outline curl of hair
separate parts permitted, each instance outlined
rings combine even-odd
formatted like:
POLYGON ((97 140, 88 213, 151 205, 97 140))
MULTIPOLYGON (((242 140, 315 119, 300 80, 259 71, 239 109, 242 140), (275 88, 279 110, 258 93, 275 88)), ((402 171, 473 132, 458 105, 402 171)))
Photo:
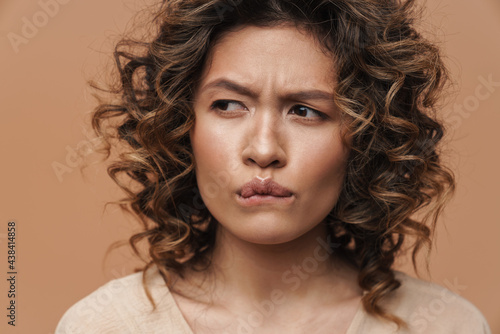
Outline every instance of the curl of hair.
MULTIPOLYGON (((432 247, 431 239, 438 217, 455 188, 454 175, 441 163, 438 145, 445 131, 435 117, 436 107, 448 78, 447 72, 437 47, 422 37, 414 28, 416 14, 414 1, 383 0, 172 0, 161 3, 153 22, 158 26, 151 42, 123 38, 116 46, 114 54, 119 76, 118 87, 109 90, 118 96, 116 103, 100 103, 92 115, 92 126, 106 144, 104 150, 109 158, 114 138, 127 148, 107 171, 128 196, 118 203, 123 209, 134 212, 140 219, 144 230, 128 239, 138 256, 137 244, 142 240, 147 240, 150 257, 143 271, 156 263, 168 285, 168 272, 173 271, 181 276, 185 268, 199 269, 209 266, 217 225, 201 199, 194 174, 194 161, 188 133, 194 123, 193 94, 209 50, 225 32, 242 25, 270 26, 290 24, 311 33, 332 56, 337 69, 335 95, 336 103, 342 112, 346 130, 351 139, 351 148, 344 185, 337 203, 326 219, 332 235, 340 244, 338 252, 359 269, 358 285, 367 291, 362 300, 366 312, 406 327, 405 321, 385 311, 380 304, 382 298, 401 285, 391 268, 407 236, 414 237, 412 260, 416 271, 416 255, 423 246, 432 247), (420 221, 411 217, 425 206, 428 212, 420 221), (124 182, 119 176, 123 176, 136 185, 124 182)), ((154 303, 145 285, 149 299, 154 303)))

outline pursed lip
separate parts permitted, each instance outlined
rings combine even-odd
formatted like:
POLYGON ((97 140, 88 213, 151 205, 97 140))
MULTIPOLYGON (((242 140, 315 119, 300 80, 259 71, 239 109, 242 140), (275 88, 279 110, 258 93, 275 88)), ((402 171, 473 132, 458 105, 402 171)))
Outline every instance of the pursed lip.
POLYGON ((288 197, 294 194, 290 190, 269 178, 265 179, 261 179, 256 177, 250 181, 244 184, 238 191, 238 195, 244 198, 248 198, 255 195, 266 195, 278 197, 288 197))

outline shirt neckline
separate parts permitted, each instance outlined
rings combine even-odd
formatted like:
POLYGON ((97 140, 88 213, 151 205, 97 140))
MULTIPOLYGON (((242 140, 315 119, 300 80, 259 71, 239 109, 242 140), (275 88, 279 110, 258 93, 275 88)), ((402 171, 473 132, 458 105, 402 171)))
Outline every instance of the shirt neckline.
MULTIPOLYGON (((181 319, 183 330, 188 334, 194 334, 193 330, 189 325, 178 305, 170 290, 166 284, 163 285, 166 290, 167 297, 172 306, 172 310, 177 318, 181 319)), ((356 334, 356 331, 364 316, 364 311, 363 307, 362 300, 360 300, 355 314, 345 334, 356 334)))
POLYGON ((166 292, 168 296, 167 297, 172 306, 172 310, 175 314, 175 316, 179 319, 181 319, 183 330, 188 334, 194 334, 194 333, 181 311, 176 301, 166 283, 164 287, 167 291, 166 292))
POLYGON ((360 300, 358 306, 357 310, 345 334, 356 334, 356 333, 363 318, 365 314, 363 305, 362 300, 360 300))

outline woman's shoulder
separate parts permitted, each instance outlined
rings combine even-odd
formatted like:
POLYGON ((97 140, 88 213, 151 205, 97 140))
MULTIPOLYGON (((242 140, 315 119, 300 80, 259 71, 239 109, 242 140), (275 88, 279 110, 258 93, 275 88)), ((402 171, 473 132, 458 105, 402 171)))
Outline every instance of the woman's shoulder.
POLYGON ((466 290, 467 286, 462 285, 456 277, 451 280, 445 279, 442 285, 413 277, 400 271, 395 271, 396 277, 401 281, 401 287, 396 292, 392 298, 394 305, 405 314, 414 328, 418 328, 423 332, 428 328, 439 327, 441 323, 445 322, 448 326, 452 325, 457 329, 452 333, 486 333, 487 322, 480 310, 468 300, 461 296, 460 293, 466 290), (467 328, 471 330, 464 330, 467 328))
POLYGON ((142 283, 143 272, 139 272, 120 278, 111 280, 71 306, 64 314, 57 325, 55 334, 84 333, 152 333, 161 328, 169 330, 173 333, 187 333, 184 322, 166 285, 157 269, 153 267, 147 271, 147 285, 149 289, 157 307, 154 309, 147 296, 142 283))
MULTIPOLYGON (((431 334, 435 333, 444 334, 448 333, 461 334, 491 334, 491 330, 484 316, 476 306, 459 294, 468 288, 459 283, 457 279, 443 281, 443 285, 410 276, 400 271, 395 271, 395 276, 401 283, 400 287, 388 295, 383 304, 388 311, 406 321, 409 327, 408 331, 402 330, 397 333, 426 333, 431 334)), ((377 320, 366 316, 360 323, 360 327, 371 328, 377 320)), ((384 333, 396 333, 395 327, 390 332, 385 329, 384 333)))

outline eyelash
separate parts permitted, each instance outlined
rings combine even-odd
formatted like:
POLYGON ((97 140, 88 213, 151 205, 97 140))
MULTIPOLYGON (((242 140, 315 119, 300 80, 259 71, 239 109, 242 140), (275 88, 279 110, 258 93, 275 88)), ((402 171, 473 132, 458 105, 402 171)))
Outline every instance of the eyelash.
MULTIPOLYGON (((210 109, 212 110, 219 109, 221 109, 217 107, 222 103, 228 104, 229 103, 235 103, 239 104, 243 106, 244 105, 240 102, 232 100, 216 100, 211 104, 210 109)), ((318 115, 321 120, 327 119, 327 116, 323 113, 319 111, 309 107, 300 104, 296 104, 290 109, 292 110, 298 107, 300 108, 301 107, 306 108, 312 111, 318 115)), ((307 121, 311 121, 311 122, 315 121, 313 117, 313 119, 304 117, 299 118, 303 118, 307 121)), ((227 112, 230 113, 232 112, 227 112)))

